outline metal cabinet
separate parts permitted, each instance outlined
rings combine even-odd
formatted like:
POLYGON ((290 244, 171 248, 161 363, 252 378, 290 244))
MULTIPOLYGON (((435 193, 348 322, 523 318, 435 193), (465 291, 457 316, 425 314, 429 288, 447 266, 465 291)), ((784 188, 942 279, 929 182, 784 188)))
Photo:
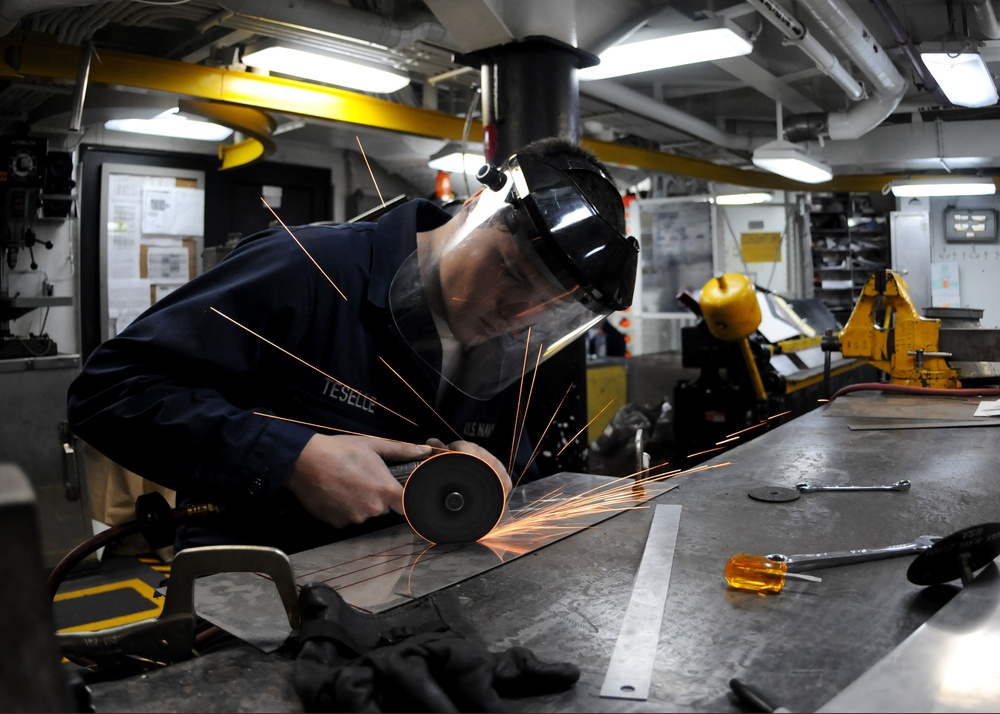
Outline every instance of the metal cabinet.
POLYGON ((36 496, 44 566, 52 567, 71 549, 93 534, 86 480, 83 475, 83 461, 66 420, 66 397, 68 386, 80 370, 80 357, 76 355, 57 355, 48 357, 0 360, 0 461, 16 464, 29 477, 36 496))

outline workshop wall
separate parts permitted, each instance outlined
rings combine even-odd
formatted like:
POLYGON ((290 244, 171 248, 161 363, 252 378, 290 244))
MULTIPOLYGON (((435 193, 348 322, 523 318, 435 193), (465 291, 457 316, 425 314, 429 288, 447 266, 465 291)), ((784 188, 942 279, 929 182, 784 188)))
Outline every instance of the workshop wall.
MULTIPOLYGON (((36 219, 33 228, 37 241, 31 252, 23 247, 16 254, 16 263, 8 273, 10 295, 65 297, 74 297, 76 289, 76 247, 78 239, 78 222, 76 218, 58 219, 36 219), (50 241, 52 249, 44 247, 50 241)), ((77 353, 79 349, 77 326, 74 305, 35 309, 11 323, 11 332, 19 338, 46 333, 55 341, 59 352, 67 354, 77 353)))
POLYGON ((971 196, 967 197, 916 198, 898 199, 893 226, 893 242, 905 241, 906 258, 898 262, 894 254, 893 269, 902 271, 919 310, 926 306, 975 308, 984 310, 980 323, 983 328, 1000 329, 1000 286, 995 278, 1000 268, 1000 241, 997 236, 996 219, 1000 212, 1000 196, 971 196), (974 238, 958 234, 953 225, 946 231, 946 218, 952 210, 966 211, 988 218, 988 230, 973 232, 974 238))
MULTIPOLYGON (((79 166, 81 146, 103 147, 135 152, 147 151, 187 157, 203 157, 209 167, 214 163, 218 147, 213 143, 112 132, 97 124, 80 137, 64 140, 50 139, 48 151, 62 151, 72 158, 75 201, 67 218, 36 218, 32 226, 37 239, 32 252, 22 247, 12 259, 17 261, 9 272, 11 293, 31 297, 39 296, 72 297, 75 304, 34 310, 11 324, 12 333, 23 337, 45 333, 56 343, 61 354, 81 353, 88 340, 80 333, 80 247, 82 222, 96 220, 84 210, 81 216, 81 196, 99 191, 99 186, 87 186, 79 166), (51 242, 51 250, 44 246, 51 242)), ((342 221, 380 204, 379 190, 386 199, 402 194, 412 197, 428 195, 433 189, 413 186, 375 164, 371 166, 375 183, 363 159, 357 152, 334 147, 319 148, 315 145, 283 139, 267 163, 312 168, 321 168, 330 172, 328 214, 315 220, 342 221)), ((226 235, 217 240, 206 234, 206 246, 225 242, 226 235)))
POLYGON ((932 294, 936 288, 933 282, 937 273, 939 277, 957 269, 959 304, 951 306, 984 309, 981 327, 995 329, 1000 327, 1000 283, 996 280, 1000 269, 1000 244, 995 231, 992 238, 974 241, 961 238, 949 238, 946 233, 946 213, 949 208, 970 209, 985 209, 1000 212, 1000 197, 994 196, 980 197, 931 198, 929 205, 930 214, 932 294))

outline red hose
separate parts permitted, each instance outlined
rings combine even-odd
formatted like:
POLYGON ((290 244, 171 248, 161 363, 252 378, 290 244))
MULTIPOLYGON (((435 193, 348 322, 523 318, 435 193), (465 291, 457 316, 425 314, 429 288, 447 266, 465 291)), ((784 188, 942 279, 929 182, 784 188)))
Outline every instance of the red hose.
POLYGON ((126 523, 108 528, 85 541, 76 547, 60 560, 51 572, 48 578, 48 585, 51 595, 55 596, 60 585, 66 574, 87 556, 103 547, 120 539, 139 532, 137 521, 131 521, 126 523))
POLYGON ((931 388, 875 382, 859 383, 843 387, 830 397, 830 402, 845 394, 856 391, 873 391, 894 392, 935 396, 1000 396, 1000 387, 964 388, 949 389, 945 388, 931 388))

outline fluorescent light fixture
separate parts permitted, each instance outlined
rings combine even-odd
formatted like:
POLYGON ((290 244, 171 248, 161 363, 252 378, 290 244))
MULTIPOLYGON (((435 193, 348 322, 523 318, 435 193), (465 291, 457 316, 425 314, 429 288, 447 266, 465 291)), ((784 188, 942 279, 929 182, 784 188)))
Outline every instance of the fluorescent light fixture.
POLYGON ((773 194, 769 192, 745 192, 738 193, 715 195, 714 200, 717 205, 751 205, 769 202, 773 200, 773 194))
POLYGON ((408 85, 410 81, 408 76, 353 59, 315 49, 294 46, 269 40, 246 47, 241 60, 245 65, 282 74, 372 93, 386 94, 397 91, 408 85))
POLYGON ((948 52, 944 51, 930 52, 921 52, 921 58, 947 98, 954 105, 968 107, 992 106, 998 102, 998 93, 992 77, 981 56, 970 43, 963 43, 963 51, 948 52))
POLYGON ((479 170, 486 162, 483 155, 470 153, 453 152, 442 156, 434 158, 428 163, 428 167, 436 170, 445 171, 451 173, 463 173, 475 176, 479 170))
POLYGON ((807 154, 799 145, 779 139, 758 147, 753 153, 752 158, 753 164, 762 169, 785 177, 794 180, 806 183, 820 183, 831 180, 833 175, 830 167, 807 154))
POLYGON ((753 44, 746 33, 732 22, 724 18, 713 18, 683 26, 674 30, 668 35, 653 39, 612 46, 600 54, 600 64, 578 71, 579 80, 595 80, 702 62, 747 55, 753 50, 753 44))
POLYGON ((107 120, 104 127, 110 130, 176 138, 218 142, 226 139, 234 133, 232 128, 209 122, 191 119, 179 114, 179 109, 174 107, 150 119, 131 118, 107 120))
POLYGON ((996 193, 996 185, 994 179, 989 177, 961 177, 955 176, 936 179, 905 179, 890 181, 889 188, 896 197, 925 197, 950 196, 992 195, 996 193))

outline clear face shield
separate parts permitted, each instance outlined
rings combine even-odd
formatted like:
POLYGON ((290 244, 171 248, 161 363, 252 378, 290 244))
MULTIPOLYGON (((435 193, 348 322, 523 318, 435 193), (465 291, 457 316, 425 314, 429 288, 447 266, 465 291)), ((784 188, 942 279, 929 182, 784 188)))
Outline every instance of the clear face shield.
POLYGON ((406 259, 395 276, 389 296, 394 322, 412 349, 451 384, 478 400, 492 397, 610 314, 631 305, 638 255, 637 243, 604 220, 572 179, 574 170, 604 176, 587 162, 575 159, 520 159, 515 154, 501 170, 487 165, 479 178, 489 185, 469 200, 444 231, 419 236, 417 251, 406 259))

